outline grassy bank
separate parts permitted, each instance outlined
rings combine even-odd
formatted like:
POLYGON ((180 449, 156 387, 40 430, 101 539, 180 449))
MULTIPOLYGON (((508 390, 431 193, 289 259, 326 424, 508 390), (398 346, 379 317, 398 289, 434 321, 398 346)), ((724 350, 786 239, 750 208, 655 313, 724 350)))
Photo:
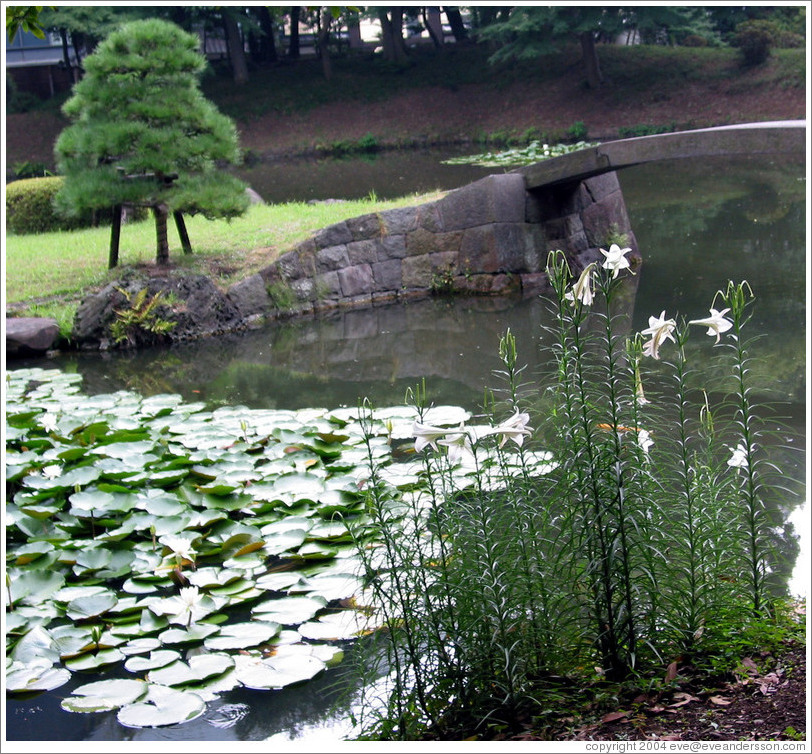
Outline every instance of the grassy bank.
MULTIPOLYGON (((65 327, 71 320, 77 304, 85 293, 120 277, 123 269, 151 265, 155 260, 155 229, 151 220, 127 224, 122 227, 119 261, 120 268, 107 270, 110 228, 102 227, 74 231, 17 236, 9 235, 6 239, 6 305, 13 313, 30 316, 54 316, 65 327)), ((430 200, 432 196, 407 196, 398 200, 384 201, 371 199, 325 204, 292 203, 277 205, 253 205, 245 215, 230 222, 224 220, 210 221, 200 217, 187 217, 187 227, 195 253, 184 256, 174 228, 170 223, 170 257, 173 264, 185 270, 208 275, 218 284, 224 287, 269 265, 280 255, 322 228, 348 218, 430 200)))

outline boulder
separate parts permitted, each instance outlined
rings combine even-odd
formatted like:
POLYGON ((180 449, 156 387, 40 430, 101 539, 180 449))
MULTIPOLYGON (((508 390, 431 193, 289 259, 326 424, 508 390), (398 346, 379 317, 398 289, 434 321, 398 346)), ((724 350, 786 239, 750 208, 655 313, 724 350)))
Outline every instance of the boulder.
POLYGON ((6 356, 25 355, 43 353, 53 348, 59 335, 59 328, 55 319, 49 318, 15 317, 6 319, 6 356))

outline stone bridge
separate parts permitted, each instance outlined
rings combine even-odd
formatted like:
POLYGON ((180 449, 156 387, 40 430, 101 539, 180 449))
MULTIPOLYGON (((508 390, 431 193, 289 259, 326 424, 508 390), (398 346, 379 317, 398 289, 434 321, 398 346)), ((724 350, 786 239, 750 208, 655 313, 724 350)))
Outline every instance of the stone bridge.
MULTIPOLYGON (((242 329, 276 318, 427 296, 432 293, 495 294, 538 294, 548 285, 543 270, 550 249, 561 249, 567 254, 574 272, 600 256, 599 249, 621 239, 637 256, 637 247, 615 171, 650 161, 717 155, 806 152, 806 121, 745 124, 612 141, 506 173, 490 176, 453 191, 434 202, 355 217, 323 229, 261 271, 220 292, 208 279, 150 279, 150 292, 170 291, 180 306, 165 315, 177 322, 170 337, 178 340, 242 329)), ((74 340, 87 347, 104 346, 115 309, 127 304, 113 284, 81 305, 74 324, 74 340)), ((133 281, 128 288, 144 286, 133 281)))

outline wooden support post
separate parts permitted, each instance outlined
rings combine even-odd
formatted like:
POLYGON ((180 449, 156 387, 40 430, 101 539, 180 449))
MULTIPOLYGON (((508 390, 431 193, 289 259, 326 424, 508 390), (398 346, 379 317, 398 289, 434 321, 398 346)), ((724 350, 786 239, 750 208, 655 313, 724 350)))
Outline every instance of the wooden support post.
POLYGON ((181 211, 174 211, 173 215, 181 242, 184 254, 192 254, 192 249, 183 217, 181 211))
POLYGON ((167 235, 167 225, 168 209, 166 205, 162 203, 153 206, 153 211, 155 219, 157 248, 156 249, 156 263, 160 265, 164 265, 169 263, 169 249, 167 235))
POLYGON ((121 225, 122 205, 115 205, 113 209, 113 214, 111 230, 111 236, 109 252, 108 269, 112 269, 118 265, 121 225))

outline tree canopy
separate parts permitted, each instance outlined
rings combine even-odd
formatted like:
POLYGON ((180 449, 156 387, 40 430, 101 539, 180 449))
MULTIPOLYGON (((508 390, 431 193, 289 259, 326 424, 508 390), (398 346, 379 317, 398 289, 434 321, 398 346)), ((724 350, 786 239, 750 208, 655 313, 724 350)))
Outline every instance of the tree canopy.
POLYGON ((199 91, 199 75, 207 63, 198 50, 198 38, 167 21, 152 19, 128 22, 109 35, 84 62, 85 76, 74 88, 73 94, 62 109, 73 122, 58 137, 55 149, 59 171, 65 175, 65 184, 57 199, 58 205, 69 214, 88 209, 96 210, 127 204, 152 207, 158 223, 162 214, 164 229, 158 228, 158 257, 166 257, 165 217, 168 212, 202 214, 208 218, 230 218, 242 214, 248 207, 245 184, 217 167, 217 162, 236 163, 241 158, 235 124, 215 108, 199 91))

